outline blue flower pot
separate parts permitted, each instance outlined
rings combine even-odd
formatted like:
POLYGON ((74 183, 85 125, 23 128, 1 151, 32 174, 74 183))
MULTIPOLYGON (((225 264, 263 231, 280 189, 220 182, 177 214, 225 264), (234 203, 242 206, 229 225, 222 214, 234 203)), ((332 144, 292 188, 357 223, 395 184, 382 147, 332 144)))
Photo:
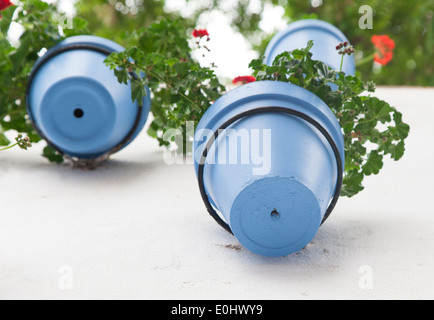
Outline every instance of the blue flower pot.
MULTIPOLYGON (((336 47, 339 43, 348 41, 344 34, 334 26, 324 21, 307 19, 309 20, 302 20, 292 23, 284 30, 275 35, 268 45, 265 55, 265 64, 271 65, 276 57, 283 52, 305 48, 309 40, 313 40, 314 45, 311 51, 313 54, 312 58, 323 62, 327 64, 335 70, 340 70, 342 56, 337 52, 336 47)), ((343 70, 347 75, 355 75, 356 67, 354 56, 350 56, 346 55, 344 59, 343 70)))
POLYGON ((146 123, 151 103, 149 93, 141 105, 132 102, 130 86, 120 84, 112 71, 103 62, 110 53, 125 50, 119 45, 106 39, 92 36, 77 36, 66 39, 51 49, 37 61, 29 80, 27 95, 27 105, 28 113, 38 133, 52 146, 60 152, 70 156, 85 159, 92 159, 108 153, 117 151, 124 147, 138 135, 146 123))
POLYGON ((285 256, 303 249, 315 236, 322 223, 327 219, 338 200, 342 184, 344 156, 344 141, 341 128, 333 113, 323 101, 311 92, 295 85, 281 82, 264 81, 248 84, 235 89, 219 99, 205 114, 198 125, 195 135, 194 154, 194 162, 202 196, 209 212, 219 224, 235 235, 243 246, 254 253, 266 256, 285 256), (260 167, 254 157, 253 152, 269 157, 269 163, 260 167), (250 149, 247 153, 245 144, 230 145, 230 141, 240 140, 250 136, 250 149), (234 151, 238 155, 230 160, 234 151), (254 137, 258 132, 260 139, 254 137))

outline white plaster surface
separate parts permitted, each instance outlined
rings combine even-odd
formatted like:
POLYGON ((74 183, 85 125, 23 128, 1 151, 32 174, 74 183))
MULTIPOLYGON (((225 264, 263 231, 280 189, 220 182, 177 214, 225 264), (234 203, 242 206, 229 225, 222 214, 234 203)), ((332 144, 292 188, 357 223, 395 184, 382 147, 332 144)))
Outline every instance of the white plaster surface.
POLYGON ((50 164, 39 156, 41 149, 38 145, 26 153, 18 149, 2 152, 0 158, 0 299, 434 299, 434 176, 434 89, 414 88, 378 88, 377 96, 392 103, 404 114, 404 120, 412 126, 405 157, 399 162, 387 161, 381 175, 367 178, 365 191, 351 199, 342 198, 331 218, 320 230, 314 242, 297 254, 283 258, 266 258, 255 255, 241 248, 235 239, 218 226, 207 214, 201 199, 192 165, 166 165, 163 160, 163 152, 145 132, 130 146, 113 157, 111 161, 95 171, 87 172, 50 164))

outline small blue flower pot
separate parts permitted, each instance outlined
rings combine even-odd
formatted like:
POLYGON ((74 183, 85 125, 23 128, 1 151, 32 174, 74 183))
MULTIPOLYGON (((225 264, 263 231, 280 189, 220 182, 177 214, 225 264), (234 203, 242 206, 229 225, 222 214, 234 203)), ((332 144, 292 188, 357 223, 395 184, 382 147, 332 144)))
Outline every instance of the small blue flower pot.
MULTIPOLYGON (((335 70, 340 70, 342 56, 337 52, 336 47, 339 43, 348 41, 344 34, 334 26, 324 21, 308 19, 306 20, 300 20, 290 24, 286 29, 276 34, 270 42, 265 53, 265 64, 271 65, 276 57, 283 52, 305 48, 309 40, 313 40, 314 45, 311 51, 313 54, 312 58, 323 62, 327 64, 335 70)), ((344 59, 343 70, 347 75, 355 75, 356 67, 354 56, 350 56, 346 55, 344 59)))
POLYGON ((303 249, 315 236, 322 223, 327 219, 338 200, 342 184, 344 157, 344 139, 338 122, 331 110, 322 100, 309 91, 289 83, 265 81, 251 83, 235 89, 219 99, 205 114, 198 125, 195 135, 194 154, 194 162, 202 196, 209 212, 224 228, 233 233, 244 247, 255 253, 266 256, 285 256, 303 249), (267 158, 267 153, 271 161, 261 169, 254 157, 255 142, 259 144, 257 152, 267 158), (247 139, 250 135, 250 153, 241 142, 234 147, 228 141, 247 139), (231 152, 239 153, 230 161, 231 152), (259 133, 260 139, 254 138, 259 133))
POLYGON ((151 103, 149 93, 141 105, 132 102, 130 86, 120 84, 112 71, 103 63, 110 53, 125 50, 121 46, 109 40, 93 36, 77 36, 66 39, 51 49, 37 61, 29 80, 27 95, 27 107, 29 116, 39 134, 52 146, 60 152, 70 156, 85 159, 92 159, 108 153, 113 153, 124 147, 138 135, 145 125, 149 112, 151 103))

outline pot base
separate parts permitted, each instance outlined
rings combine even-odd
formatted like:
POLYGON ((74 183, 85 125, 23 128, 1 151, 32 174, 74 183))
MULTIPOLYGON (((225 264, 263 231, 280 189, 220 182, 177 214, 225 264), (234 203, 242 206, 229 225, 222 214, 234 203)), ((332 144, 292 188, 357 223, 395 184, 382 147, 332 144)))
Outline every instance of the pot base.
POLYGON ((93 152, 97 154, 106 150, 100 150, 100 146, 110 143, 112 133, 115 129, 116 111, 115 104, 109 92, 100 84, 92 79, 81 77, 75 77, 58 82, 48 90, 43 99, 39 115, 41 121, 39 125, 54 144, 61 146, 67 151, 72 154, 77 153, 80 151, 84 153, 93 152))
POLYGON ((299 251, 312 241, 320 226, 322 218, 319 201, 312 191, 301 183, 289 178, 272 177, 262 179, 253 183, 244 189, 235 200, 231 210, 230 225, 233 232, 243 246, 255 253, 266 256, 274 257, 285 256, 299 251))
POLYGON ((140 103, 131 101, 131 90, 130 85, 120 84, 110 68, 105 65, 104 60, 113 52, 120 52, 125 50, 121 46, 109 40, 93 36, 76 36, 65 39, 52 48, 36 62, 29 79, 26 94, 26 103, 28 114, 38 134, 52 147, 61 154, 91 163, 95 160, 99 161, 124 148, 138 135, 145 125, 150 108, 150 93, 140 103))

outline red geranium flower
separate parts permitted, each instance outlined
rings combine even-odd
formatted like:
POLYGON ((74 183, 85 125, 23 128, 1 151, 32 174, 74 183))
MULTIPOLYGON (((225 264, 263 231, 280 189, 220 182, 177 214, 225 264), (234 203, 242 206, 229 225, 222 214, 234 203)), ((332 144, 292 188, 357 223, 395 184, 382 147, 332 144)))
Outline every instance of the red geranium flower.
MULTIPOLYGON (((7 9, 9 7, 15 5, 9 1, 11 0, 0 0, 0 11, 7 9)), ((0 16, 1 18, 1 13, 0 16)))
POLYGON ((194 29, 192 34, 193 36, 193 37, 197 38, 201 38, 207 36, 209 36, 209 34, 207 30, 205 29, 194 29))
POLYGON ((256 78, 252 76, 239 76, 241 77, 237 77, 232 81, 234 85, 240 83, 245 84, 253 82, 257 81, 256 80, 256 78))
POLYGON ((393 51, 395 48, 395 41, 390 38, 389 36, 385 35, 374 35, 371 39, 372 43, 376 46, 378 52, 375 54, 374 61, 384 66, 388 64, 393 58, 393 51))

